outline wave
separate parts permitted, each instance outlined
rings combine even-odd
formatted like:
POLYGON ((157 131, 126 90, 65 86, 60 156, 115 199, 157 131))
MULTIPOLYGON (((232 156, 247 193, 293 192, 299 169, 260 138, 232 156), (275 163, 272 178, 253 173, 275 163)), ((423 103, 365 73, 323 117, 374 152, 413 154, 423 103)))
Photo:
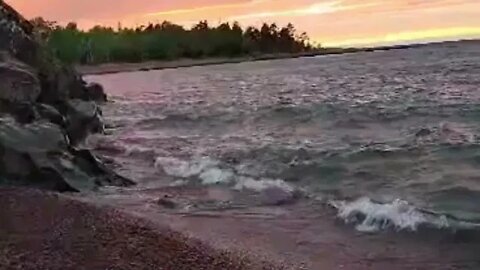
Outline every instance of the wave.
POLYGON ((438 229, 451 229, 455 230, 460 229, 480 229, 480 224, 470 222, 457 219, 451 216, 436 213, 418 208, 406 201, 398 199, 388 203, 384 203, 376 202, 367 197, 363 197, 350 202, 346 201, 330 201, 329 204, 338 210, 337 216, 349 224, 354 224, 357 231, 365 232, 376 232, 387 229, 415 231, 422 227, 438 229))
POLYGON ((246 189, 255 191, 260 192, 269 189, 279 189, 285 192, 290 193, 294 193, 296 190, 296 188, 281 179, 268 179, 266 178, 257 180, 253 178, 247 177, 240 177, 235 184, 234 189, 238 190, 242 190, 246 189))
POLYGON ((145 130, 165 128, 185 128, 189 129, 193 127, 198 128, 206 126, 211 127, 215 126, 218 127, 223 127, 241 119, 240 112, 222 111, 213 111, 207 112, 198 112, 172 113, 158 114, 154 116, 147 116, 142 118, 135 122, 135 126, 145 130))
POLYGON ((413 121, 427 117, 440 121, 455 116, 467 120, 478 120, 480 117, 480 106, 477 104, 464 103, 448 104, 432 104, 426 103, 408 104, 393 102, 389 104, 380 104, 376 102, 369 102, 358 104, 347 102, 329 101, 321 104, 305 105, 301 106, 297 105, 285 105, 279 104, 260 108, 255 114, 257 121, 272 122, 270 121, 291 122, 296 124, 308 122, 330 123, 337 128, 365 128, 365 125, 370 123, 377 124, 382 124, 388 121, 413 121))
MULTIPOLYGON (((261 192, 271 188, 280 189, 285 192, 290 193, 294 193, 297 189, 292 185, 281 179, 258 178, 242 175, 232 169, 220 166, 220 162, 207 157, 204 157, 190 161, 181 160, 176 158, 168 157, 157 157, 155 163, 155 167, 163 170, 167 175, 185 179, 196 179, 203 185, 226 185, 238 191, 247 190, 257 192, 261 192)), ((188 184, 188 182, 184 181, 180 183, 188 184)))
POLYGON ((209 168, 216 167, 218 164, 218 162, 206 157, 201 158, 190 162, 171 157, 157 157, 154 166, 157 168, 162 168, 166 174, 177 177, 186 178, 201 174, 204 171, 209 168))

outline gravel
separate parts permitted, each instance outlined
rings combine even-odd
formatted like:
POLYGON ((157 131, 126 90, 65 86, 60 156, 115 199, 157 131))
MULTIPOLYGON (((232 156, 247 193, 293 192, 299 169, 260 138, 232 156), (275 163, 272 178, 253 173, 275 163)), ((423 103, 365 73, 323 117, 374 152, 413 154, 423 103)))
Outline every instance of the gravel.
POLYGON ((0 269, 141 269, 172 270, 193 269, 197 270, 206 269, 283 269, 264 262, 255 262, 244 255, 215 249, 200 242, 166 228, 160 228, 141 219, 129 216, 120 211, 104 207, 100 207, 77 201, 64 195, 35 190, 19 189, 0 189, 0 269))

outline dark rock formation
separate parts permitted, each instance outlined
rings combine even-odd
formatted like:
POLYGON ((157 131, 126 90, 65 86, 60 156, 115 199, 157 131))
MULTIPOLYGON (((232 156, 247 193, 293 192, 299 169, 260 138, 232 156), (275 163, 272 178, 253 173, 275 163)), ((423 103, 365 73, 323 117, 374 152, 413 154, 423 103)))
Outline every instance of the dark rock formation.
POLYGON ((132 182, 112 172, 87 150, 77 149, 76 146, 90 133, 103 131, 100 108, 94 101, 102 102, 107 100, 100 85, 87 85, 73 69, 60 63, 39 43, 35 41, 32 26, 15 11, 1 0, 0 2, 0 184, 28 186, 60 191, 79 191, 92 190, 103 185, 114 185, 121 186, 134 184, 132 182))
POLYGON ((97 83, 91 83, 86 86, 86 88, 87 96, 97 102, 105 102, 107 101, 107 97, 102 86, 103 85, 101 85, 97 83))
POLYGON ((0 80, 2 89, 0 91, 0 99, 9 102, 34 102, 39 96, 41 91, 40 82, 33 69, 9 56, 7 52, 0 52, 0 80))
POLYGON ((66 126, 67 133, 72 143, 75 144, 82 141, 91 133, 99 133, 103 131, 103 123, 101 117, 101 111, 97 104, 93 102, 89 101, 85 101, 77 99, 72 99, 67 102, 66 110, 67 122, 67 128, 66 126))
POLYGON ((18 59, 31 65, 37 61, 38 45, 32 38, 33 26, 12 8, 2 1, 0 1, 0 50, 8 51, 18 59))
POLYGON ((66 128, 67 124, 66 123, 66 119, 63 115, 59 113, 57 109, 52 106, 46 104, 38 103, 37 103, 35 108, 40 118, 45 119, 50 122, 64 128, 66 128))

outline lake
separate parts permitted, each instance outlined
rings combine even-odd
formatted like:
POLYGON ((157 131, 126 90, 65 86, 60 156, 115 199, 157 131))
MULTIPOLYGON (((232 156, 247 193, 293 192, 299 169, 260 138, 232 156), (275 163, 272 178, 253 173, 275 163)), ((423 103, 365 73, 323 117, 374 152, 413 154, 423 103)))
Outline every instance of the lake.
MULTIPOLYGON (((138 186, 130 190, 106 190, 104 196, 108 201, 150 218, 164 213, 188 215, 202 214, 220 218, 224 226, 205 219, 186 222, 174 218, 173 224, 200 237, 217 240, 228 248, 227 237, 240 238, 243 245, 254 245, 240 231, 240 225, 253 226, 250 232, 261 234, 269 230, 271 239, 301 232, 305 238, 318 240, 301 247, 283 242, 262 248, 284 258, 289 251, 302 262, 304 254, 314 253, 320 242, 339 243, 360 232, 376 239, 368 245, 364 239, 352 244, 352 256, 333 254, 327 262, 338 267, 337 256, 344 256, 348 264, 369 250, 380 254, 387 238, 393 237, 398 261, 378 263, 376 268, 346 268, 351 269, 381 269, 409 259, 421 265, 416 256, 430 257, 438 262, 479 262, 476 255, 466 253, 445 255, 439 251, 437 242, 410 239, 418 230, 437 231, 431 239, 443 239, 453 231, 476 231, 480 220, 480 42, 461 42, 410 49, 175 69, 87 76, 85 80, 99 82, 104 86, 112 101, 103 107, 107 135, 92 137, 88 144, 120 173, 138 182, 138 186), (343 220, 350 225, 340 231, 324 224, 314 229, 317 219, 336 220, 332 226, 344 227, 343 220), (160 204, 171 201, 173 209, 161 210, 153 202, 165 195, 160 204), (396 234, 407 234, 409 240, 383 235, 392 231, 396 234), (422 241, 423 253, 414 252, 415 241, 422 241), (284 230, 260 228, 259 221, 284 230), (321 235, 318 228, 330 230, 329 236, 321 235), (301 220, 309 220, 308 225, 294 227, 301 220), (207 227, 217 229, 217 234, 208 231, 207 227), (225 228, 226 223, 239 229, 225 228)), ((442 241, 445 250, 476 247, 476 243, 442 241)), ((327 267, 331 264, 312 264, 327 267)))

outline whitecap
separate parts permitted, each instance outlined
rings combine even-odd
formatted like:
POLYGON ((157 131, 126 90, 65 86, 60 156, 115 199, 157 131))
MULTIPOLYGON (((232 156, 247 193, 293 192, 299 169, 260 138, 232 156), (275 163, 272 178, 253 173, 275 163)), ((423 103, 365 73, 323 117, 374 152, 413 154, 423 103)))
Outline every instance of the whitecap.
POLYGON ((206 157, 189 161, 182 160, 170 157, 157 157, 155 163, 155 168, 161 168, 168 175, 181 178, 195 178, 199 180, 202 185, 217 185, 222 184, 231 186, 234 190, 249 190, 259 192, 272 188, 277 188, 289 193, 295 192, 296 190, 293 186, 280 179, 273 179, 263 178, 257 179, 240 175, 232 169, 220 167, 220 162, 206 157))
POLYGON ((183 179, 178 179, 180 180, 177 180, 169 184, 170 187, 179 187, 184 186, 188 184, 188 181, 187 181, 183 179))
POLYGON ((219 162, 206 157, 191 161, 186 161, 174 158, 164 157, 157 157, 155 163, 155 167, 163 169, 165 173, 172 176, 184 178, 194 177, 198 177, 203 185, 223 184, 227 184, 233 181, 235 176, 231 170, 218 167, 219 162))
POLYGON ((207 169, 200 174, 199 177, 202 181, 202 184, 207 185, 217 184, 228 183, 232 182, 234 179, 234 173, 231 171, 226 169, 214 168, 216 167, 207 169))
POLYGON ((259 192, 271 188, 278 188, 290 193, 293 193, 295 190, 295 188, 284 181, 280 179, 265 179, 267 178, 257 180, 249 177, 238 177, 237 181, 233 189, 239 190, 243 190, 247 189, 259 192))
POLYGON ((437 228, 444 228, 449 227, 449 222, 445 216, 436 216, 430 215, 419 210, 412 205, 405 201, 397 199, 390 203, 383 204, 372 201, 370 198, 364 197, 351 202, 341 201, 333 201, 329 203, 338 210, 338 217, 349 223, 355 223, 357 231, 368 232, 376 232, 383 229, 392 228, 399 230, 407 230, 416 231, 420 224, 428 224, 437 228))
POLYGON ((191 177, 200 174, 208 168, 214 167, 219 163, 208 158, 201 158, 197 160, 190 162, 174 158, 168 157, 157 157, 155 161, 155 168, 162 168, 168 175, 185 178, 191 177))

